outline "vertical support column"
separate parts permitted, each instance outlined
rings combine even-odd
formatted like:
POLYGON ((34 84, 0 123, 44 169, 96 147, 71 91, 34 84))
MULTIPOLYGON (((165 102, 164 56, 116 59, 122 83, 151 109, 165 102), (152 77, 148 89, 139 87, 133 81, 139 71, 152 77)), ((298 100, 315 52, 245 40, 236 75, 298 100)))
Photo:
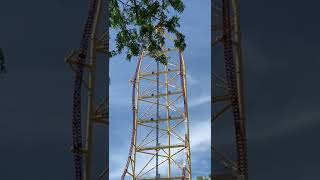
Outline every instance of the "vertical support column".
MULTIPOLYGON (((133 137, 133 148, 134 156, 132 165, 133 173, 132 171, 133 176, 133 180, 136 180, 136 157, 137 141, 136 137, 137 137, 138 124, 138 120, 139 116, 138 112, 139 100, 138 102, 139 97, 140 85, 140 81, 138 76, 140 76, 140 71, 137 71, 135 79, 135 85, 136 86, 132 87, 137 89, 135 90, 134 91, 135 94, 133 98, 134 100, 134 118, 133 131, 134 133, 132 139, 133 137)), ((139 63, 138 67, 140 66, 141 60, 143 57, 143 52, 142 54, 138 63, 139 63)))
POLYGON ((238 4, 237 0, 232 0, 232 4, 234 19, 234 38, 236 49, 236 54, 235 52, 236 59, 235 57, 236 71, 237 84, 238 90, 237 88, 238 98, 239 109, 240 115, 240 119, 245 122, 244 110, 243 93, 243 80, 242 76, 243 72, 242 51, 242 47, 240 27, 240 18, 238 8, 238 4))
POLYGON ((191 180, 191 173, 192 175, 191 168, 191 157, 190 146, 189 127, 188 110, 188 106, 187 101, 188 103, 187 96, 187 90, 186 85, 187 87, 186 80, 186 72, 185 68, 186 68, 184 60, 183 52, 179 50, 180 64, 180 72, 182 84, 182 88, 184 101, 184 117, 186 129, 185 139, 186 153, 186 160, 188 164, 188 166, 187 170, 189 179, 191 180))
POLYGON ((88 95, 87 113, 86 128, 85 151, 84 175, 84 180, 91 180, 91 168, 92 162, 91 164, 92 152, 93 131, 93 127, 94 107, 95 82, 96 78, 95 79, 96 73, 96 68, 97 48, 96 50, 97 38, 96 36, 97 32, 97 28, 100 17, 101 11, 101 7, 102 0, 98 0, 97 5, 97 9, 96 13, 94 17, 93 27, 90 42, 90 51, 89 62, 90 68, 88 72, 88 92, 87 97, 88 95))
MULTIPOLYGON (((243 80, 242 75, 243 77, 242 54, 242 45, 241 41, 240 22, 240 17, 238 5, 238 1, 236 0, 232 0, 231 6, 233 13, 233 21, 235 48, 235 68, 236 72, 237 92, 238 99, 239 113, 239 121, 241 121, 241 130, 243 135, 244 147, 243 155, 246 159, 245 158, 245 163, 247 163, 247 157, 246 138, 245 117, 244 110, 243 89, 243 80)), ((241 174, 241 180, 247 180, 248 176, 247 168, 247 164, 243 165, 245 166, 244 174, 241 174)))
POLYGON ((156 179, 158 180, 159 176, 158 167, 159 162, 158 161, 159 157, 158 152, 159 154, 159 121, 160 117, 159 112, 159 93, 160 95, 159 88, 159 68, 160 64, 159 66, 159 61, 157 61, 157 88, 156 86, 157 90, 157 96, 156 94, 157 101, 156 112, 157 110, 156 115, 156 121, 157 119, 156 126, 156 179))
MULTIPOLYGON (((166 73, 165 76, 165 80, 166 96, 166 111, 167 127, 168 141, 168 145, 170 148, 171 144, 171 137, 170 130, 171 132, 170 128, 171 130, 170 124, 169 103, 170 103, 169 100, 169 90, 168 92, 169 86, 168 77, 168 73, 166 73)), ((168 176, 170 179, 171 175, 171 149, 169 148, 168 151, 168 176)), ((165 71, 168 71, 168 66, 166 63, 165 67, 165 71)))
MULTIPOLYGON (((132 137, 133 135, 133 143, 134 161, 132 165, 133 171, 133 180, 136 180, 136 160, 137 138, 138 128, 137 130, 138 125, 139 111, 139 100, 138 102, 140 91, 140 79, 141 71, 140 73, 141 67, 141 66, 145 53, 142 51, 139 57, 139 59, 135 75, 134 83, 136 84, 133 87, 133 104, 135 109, 134 110, 134 117, 133 132, 132 137)), ((129 151, 132 152, 132 150, 129 151)), ((123 178, 121 179, 123 180, 123 178)))

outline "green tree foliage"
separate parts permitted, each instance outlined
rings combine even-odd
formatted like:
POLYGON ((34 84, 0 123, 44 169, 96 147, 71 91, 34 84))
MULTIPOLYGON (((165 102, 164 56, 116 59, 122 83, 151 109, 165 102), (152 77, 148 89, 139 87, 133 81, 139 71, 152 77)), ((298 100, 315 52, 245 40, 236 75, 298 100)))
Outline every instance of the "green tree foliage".
POLYGON ((161 46, 165 44, 165 40, 163 34, 163 30, 176 35, 176 39, 174 43, 175 47, 184 50, 186 46, 185 41, 185 37, 177 28, 180 26, 179 21, 180 17, 176 14, 181 14, 184 10, 184 5, 182 0, 110 0, 110 24, 111 28, 116 30, 116 49, 110 51, 110 57, 120 54, 125 50, 127 55, 126 57, 129 61, 134 56, 138 56, 141 49, 148 50, 149 55, 162 63, 166 63, 167 58, 165 54, 158 53, 161 51, 161 46))
POLYGON ((211 180, 211 175, 207 176, 200 176, 196 177, 196 180, 211 180))
POLYGON ((4 54, 1 48, 0 49, 0 75, 2 75, 6 73, 5 62, 4 54))

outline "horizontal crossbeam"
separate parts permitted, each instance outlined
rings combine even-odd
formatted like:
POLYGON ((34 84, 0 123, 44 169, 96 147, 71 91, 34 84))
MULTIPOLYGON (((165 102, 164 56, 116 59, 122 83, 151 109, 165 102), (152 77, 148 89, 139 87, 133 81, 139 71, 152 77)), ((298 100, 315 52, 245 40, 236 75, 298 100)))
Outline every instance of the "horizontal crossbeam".
MULTIPOLYGON (((165 177, 151 178, 139 178, 136 180, 180 180, 183 178, 180 176, 176 176, 178 177, 165 177)), ((189 177, 184 177, 185 179, 189 179, 189 177)))
POLYGON ((155 150, 162 149, 181 148, 186 146, 183 144, 177 144, 175 145, 167 145, 153 146, 138 148, 137 147, 137 152, 148 150, 155 150))
POLYGON ((166 74, 172 72, 178 72, 181 70, 179 69, 173 69, 175 70, 162 71, 158 72, 146 73, 140 75, 140 77, 152 76, 156 76, 162 74, 166 74))
POLYGON ((141 96, 140 95, 139 100, 143 99, 154 98, 162 97, 166 96, 173 95, 181 94, 183 92, 169 92, 171 93, 166 93, 157 95, 153 95, 153 94, 149 96, 141 96))
POLYGON ((230 99, 228 95, 225 95, 221 96, 214 96, 213 99, 213 103, 224 101, 230 100, 230 99))
POLYGON ((173 120, 179 120, 184 118, 182 116, 178 116, 176 117, 165 118, 155 119, 142 119, 138 120, 138 123, 154 123, 173 120))

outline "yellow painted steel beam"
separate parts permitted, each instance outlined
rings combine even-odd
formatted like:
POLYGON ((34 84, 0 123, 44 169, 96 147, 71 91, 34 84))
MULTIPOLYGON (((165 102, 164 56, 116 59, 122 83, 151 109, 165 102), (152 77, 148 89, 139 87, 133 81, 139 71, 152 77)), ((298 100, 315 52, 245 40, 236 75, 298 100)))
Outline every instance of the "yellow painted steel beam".
POLYGON ((140 75, 140 77, 155 76, 163 74, 165 74, 173 72, 178 72, 181 70, 177 69, 173 69, 173 70, 162 71, 157 73, 158 72, 150 73, 145 73, 140 75))
POLYGON ((138 123, 156 123, 156 121, 160 122, 167 121, 175 120, 179 120, 183 119, 183 116, 179 116, 175 117, 163 118, 158 119, 150 120, 152 119, 147 120, 149 119, 142 119, 138 120, 138 123))
POLYGON ((181 94, 183 92, 179 91, 181 92, 171 92, 163 94, 156 95, 142 96, 139 97, 139 100, 144 99, 153 98, 157 98, 166 96, 173 95, 181 94))
POLYGON ((182 148, 186 146, 183 144, 177 144, 175 145, 169 145, 171 146, 167 145, 153 146, 151 146, 142 148, 138 148, 137 151, 137 152, 149 150, 163 149, 174 148, 182 148))
POLYGON ((225 95, 221 96, 214 96, 213 99, 213 103, 219 102, 226 101, 230 99, 228 95, 225 95))
MULTIPOLYGON (((156 179, 159 180, 181 180, 182 178, 182 176, 176 176, 172 177, 162 177, 158 178, 156 179)), ((157 178, 140 178, 138 179, 136 180, 157 180, 155 179, 157 178)), ((189 179, 187 176, 186 179, 189 179)))

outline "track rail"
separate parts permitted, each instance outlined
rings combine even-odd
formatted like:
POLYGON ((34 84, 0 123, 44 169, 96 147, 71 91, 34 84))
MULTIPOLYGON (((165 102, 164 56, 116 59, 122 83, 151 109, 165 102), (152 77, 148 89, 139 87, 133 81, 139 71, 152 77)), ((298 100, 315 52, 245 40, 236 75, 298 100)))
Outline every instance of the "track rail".
POLYGON ((243 119, 240 118, 240 111, 237 90, 238 89, 237 84, 234 55, 233 42, 232 29, 231 16, 231 4, 230 0, 222 0, 222 5, 223 27, 222 25, 223 33, 224 59, 225 64, 226 76, 227 80, 228 92, 230 96, 234 117, 235 130, 236 138, 236 144, 238 157, 237 162, 238 160, 238 173, 246 179, 247 177, 247 160, 245 127, 243 119))
POLYGON ((97 0, 90 0, 89 9, 87 18, 85 26, 80 43, 80 47, 78 53, 77 61, 77 65, 75 69, 74 87, 73 98, 73 105, 72 124, 73 146, 75 175, 76 180, 82 180, 82 155, 83 151, 82 146, 82 140, 81 117, 81 93, 83 77, 84 67, 86 57, 90 38, 92 31, 94 17, 96 13, 97 9, 97 0))

